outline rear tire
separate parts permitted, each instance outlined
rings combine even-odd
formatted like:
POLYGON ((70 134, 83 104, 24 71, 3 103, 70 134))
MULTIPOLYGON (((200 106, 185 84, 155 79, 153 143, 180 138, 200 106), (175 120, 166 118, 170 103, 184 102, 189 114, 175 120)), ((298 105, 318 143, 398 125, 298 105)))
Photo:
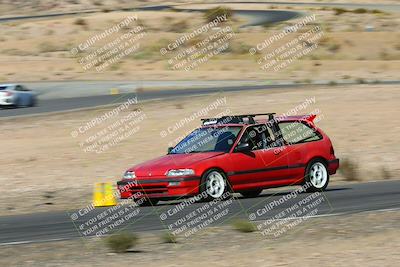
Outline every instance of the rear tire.
POLYGON ((244 191, 240 192, 241 195, 246 198, 253 198, 258 196, 263 190, 264 189, 256 189, 254 190, 244 191))
POLYGON ((307 192, 312 192, 323 191, 327 188, 329 181, 329 174, 326 162, 320 159, 315 159, 310 162, 307 166, 305 174, 305 185, 307 186, 306 191, 307 192))

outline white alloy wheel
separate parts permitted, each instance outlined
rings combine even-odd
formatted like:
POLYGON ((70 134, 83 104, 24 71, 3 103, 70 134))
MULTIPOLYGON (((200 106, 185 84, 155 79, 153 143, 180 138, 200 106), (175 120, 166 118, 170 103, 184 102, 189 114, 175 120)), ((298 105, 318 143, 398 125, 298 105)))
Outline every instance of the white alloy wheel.
POLYGON ((206 180, 206 191, 208 195, 215 199, 221 197, 225 191, 226 185, 225 179, 224 178, 221 173, 220 173, 216 171, 212 171, 207 175, 206 180))
POLYGON ((309 173, 310 181, 313 186, 318 189, 323 188, 326 184, 328 180, 328 174, 325 165, 320 162, 315 162, 311 167, 309 173))

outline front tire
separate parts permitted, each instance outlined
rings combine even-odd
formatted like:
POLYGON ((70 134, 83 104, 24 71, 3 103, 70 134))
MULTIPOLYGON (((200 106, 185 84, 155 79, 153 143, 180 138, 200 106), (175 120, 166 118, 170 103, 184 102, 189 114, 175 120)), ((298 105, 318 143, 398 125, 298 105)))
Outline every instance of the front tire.
POLYGON ((230 187, 225 174, 224 173, 220 171, 215 169, 212 169, 208 171, 202 176, 200 187, 200 192, 202 197, 203 195, 203 200, 208 201, 215 200, 213 199, 218 199, 227 198, 226 193, 230 191, 229 189, 230 187))
POLYGON ((12 106, 14 108, 19 108, 20 106, 20 100, 21 99, 17 98, 12 106))
POLYGON ((35 107, 37 102, 36 98, 34 97, 32 97, 30 102, 29 107, 35 107))
POLYGON ((311 161, 308 165, 306 169, 305 176, 305 184, 307 187, 306 191, 309 192, 323 191, 327 188, 329 181, 329 174, 326 163, 322 160, 321 159, 318 159, 311 161))

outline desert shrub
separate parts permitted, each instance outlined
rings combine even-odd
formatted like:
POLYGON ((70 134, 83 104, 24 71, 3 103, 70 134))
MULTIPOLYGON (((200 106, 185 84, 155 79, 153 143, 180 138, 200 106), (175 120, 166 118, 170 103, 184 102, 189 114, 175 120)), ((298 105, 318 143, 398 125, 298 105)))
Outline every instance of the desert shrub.
POLYGON ((380 174, 381 178, 386 180, 391 179, 392 176, 389 170, 384 166, 383 165, 380 169, 380 174))
POLYGON ((5 49, 1 51, 4 54, 18 56, 27 56, 31 55, 31 53, 27 51, 17 49, 13 48, 8 48, 10 49, 5 49))
POLYGON ((54 44, 50 42, 43 42, 39 44, 38 47, 40 53, 54 52, 61 51, 65 51, 65 49, 63 48, 61 48, 54 44))
POLYGON ((74 23, 76 25, 82 26, 86 26, 87 24, 86 20, 82 18, 79 18, 75 20, 74 23))
POLYGON ((199 36, 197 36, 192 38, 191 38, 184 44, 188 47, 190 47, 198 44, 200 45, 199 43, 203 42, 205 39, 199 36))
POLYGON ((240 232, 247 233, 256 231, 256 228, 254 224, 247 220, 243 219, 239 219, 232 222, 232 225, 234 229, 240 232))
POLYGON ((357 78, 356 82, 359 84, 364 84, 367 82, 362 78, 357 78))
POLYGON ((92 1, 93 5, 98 6, 102 6, 103 5, 102 1, 98 0, 94 0, 96 1, 92 1))
POLYGON ((207 10, 204 15, 207 22, 210 22, 214 20, 218 17, 224 16, 226 13, 226 16, 227 20, 232 17, 233 13, 232 9, 228 8, 229 7, 217 6, 219 7, 212 8, 207 10))
POLYGON ((341 160, 340 164, 339 171, 347 181, 356 181, 360 179, 359 175, 358 164, 352 160, 347 158, 345 158, 341 160))
POLYGON ((319 45, 322 46, 327 45, 332 41, 331 38, 327 37, 328 36, 323 36, 319 41, 319 45))
POLYGON ((336 52, 340 49, 341 45, 336 43, 331 43, 333 44, 329 44, 327 48, 330 52, 336 52))
POLYGON ((116 71, 120 69, 121 65, 121 63, 119 62, 117 63, 116 63, 110 66, 110 71, 116 71))
POLYGON ((138 238, 135 234, 133 234, 125 232, 120 232, 122 233, 117 233, 110 236, 105 239, 106 243, 109 248, 113 251, 117 253, 121 253, 125 252, 137 244, 138 238))
POLYGON ((167 45, 171 42, 166 39, 161 39, 157 42, 155 42, 146 46, 142 48, 138 51, 128 56, 128 58, 133 59, 162 59, 163 57, 164 56, 160 54, 160 49, 163 48, 167 47, 167 45))
POLYGON ((188 28, 189 27, 186 21, 187 20, 182 20, 171 24, 169 28, 169 31, 181 33, 181 32, 185 32, 188 28))
POLYGON ((364 8, 358 8, 354 10, 353 9, 353 13, 359 14, 363 14, 368 12, 369 11, 364 8))
MULTIPOLYGON (((318 54, 312 54, 308 56, 308 57, 312 60, 318 60, 322 59, 322 56, 318 54)), ((319 66, 321 65, 319 62, 319 65, 315 65, 315 66, 319 66)), ((306 59, 307 57, 307 56, 305 57, 306 59)))
POLYGON ((391 60, 392 58, 389 53, 385 50, 384 50, 380 52, 379 55, 380 59, 385 60, 391 60))
POLYGON ((335 81, 331 81, 327 84, 330 86, 336 86, 337 84, 337 82, 335 81))
POLYGON ((343 8, 333 8, 333 10, 335 13, 335 15, 340 15, 347 12, 349 11, 343 8))
POLYGON ((143 20, 139 18, 136 20, 136 24, 139 26, 143 27, 144 28, 149 27, 145 24, 144 20, 143 20))
POLYGON ((232 48, 232 52, 236 54, 248 54, 250 49, 253 47, 244 43, 240 42, 241 43, 233 44, 232 48))
POLYGON ((171 233, 167 231, 168 232, 164 232, 161 237, 163 243, 177 243, 176 237, 171 233))
POLYGON ((380 10, 376 9, 372 10, 371 9, 370 13, 375 14, 384 14, 384 12, 380 10))

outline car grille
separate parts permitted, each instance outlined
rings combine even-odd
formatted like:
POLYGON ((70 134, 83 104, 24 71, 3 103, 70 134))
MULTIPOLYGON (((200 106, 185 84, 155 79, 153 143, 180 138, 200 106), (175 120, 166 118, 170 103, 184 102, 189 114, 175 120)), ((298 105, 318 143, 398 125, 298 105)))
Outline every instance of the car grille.
POLYGON ((162 185, 139 185, 139 186, 134 188, 130 188, 130 191, 134 193, 138 193, 139 192, 143 194, 158 194, 167 193, 168 191, 167 187, 162 185))

